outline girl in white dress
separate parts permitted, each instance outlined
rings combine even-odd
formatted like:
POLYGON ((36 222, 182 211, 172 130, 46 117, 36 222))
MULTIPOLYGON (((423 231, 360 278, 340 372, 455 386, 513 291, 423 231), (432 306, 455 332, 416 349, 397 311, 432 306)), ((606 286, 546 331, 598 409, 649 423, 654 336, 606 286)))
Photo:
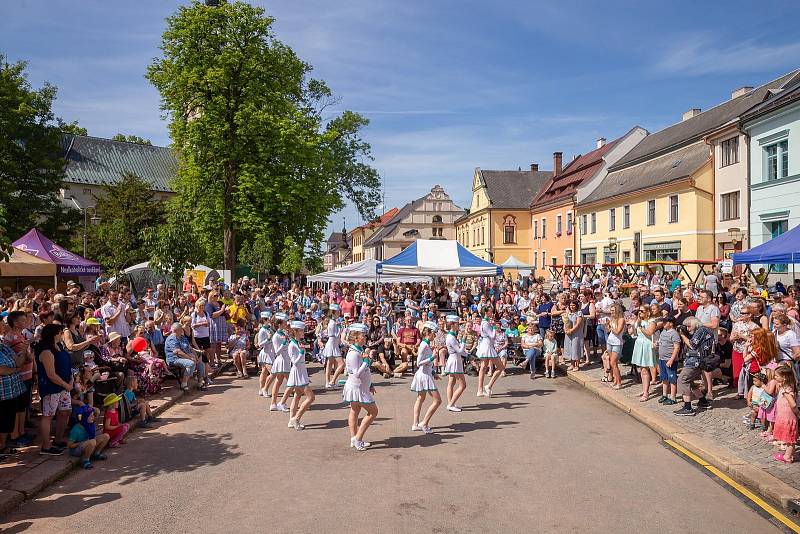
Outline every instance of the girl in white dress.
POLYGON ((444 369, 444 375, 448 376, 447 395, 447 411, 460 412, 462 409, 455 404, 466 388, 466 382, 464 372, 463 359, 467 354, 463 339, 458 339, 458 329, 459 317, 456 315, 447 315, 446 320, 449 331, 447 333, 445 344, 448 354, 444 369))
POLYGON ((290 339, 287 352, 291 363, 291 369, 288 376, 286 391, 284 395, 284 402, 289 392, 294 394, 291 405, 288 426, 299 431, 305 428, 300 422, 301 418, 315 400, 315 396, 311 387, 305 361, 305 350, 300 347, 299 340, 303 338, 306 324, 302 321, 291 321, 290 339), (301 404, 300 400, 302 396, 306 396, 301 404))
POLYGON ((259 397, 270 397, 269 388, 273 379, 270 370, 273 362, 272 353, 272 345, 271 341, 273 333, 270 323, 271 316, 271 312, 267 311, 260 312, 260 328, 257 333, 255 339, 255 345, 258 350, 257 359, 257 363, 260 367, 259 384, 259 389, 258 393, 259 397))
POLYGON ((374 399, 374 388, 371 383, 371 358, 363 351, 368 328, 365 324, 355 323, 348 328, 348 338, 351 343, 345 360, 347 379, 343 389, 343 400, 351 405, 348 420, 350 435, 350 446, 359 451, 363 451, 371 445, 363 440, 367 430, 377 417, 378 409, 374 399), (359 425, 358 419, 361 408, 367 412, 359 425))
POLYGON ((325 369, 326 389, 334 388, 339 375, 344 371, 344 364, 341 351, 340 340, 341 327, 339 322, 340 308, 337 304, 330 304, 330 315, 327 327, 327 340, 321 355, 325 358, 325 369))
POLYGON ((275 314, 275 320, 276 332, 273 334, 271 342, 273 347, 273 361, 271 373, 275 377, 272 389, 272 398, 273 402, 270 406, 270 411, 277 411, 288 412, 289 408, 285 404, 286 397, 281 402, 275 403, 279 398, 280 387, 289 374, 291 363, 288 356, 288 349, 289 339, 283 329, 286 327, 288 319, 287 315, 279 312, 275 314))
POLYGON ((503 362, 498 356, 495 347, 496 328, 494 324, 493 325, 495 313, 493 308, 490 306, 485 308, 485 315, 482 320, 480 330, 480 339, 476 353, 480 363, 478 381, 478 389, 476 397, 491 397, 492 388, 505 369, 503 362), (484 385, 485 379, 490 363, 494 365, 494 371, 492 374, 488 385, 484 385))
POLYGON ((412 431, 421 431, 428 434, 433 432, 429 425, 432 417, 442 402, 432 375, 432 368, 435 357, 431 347, 432 342, 438 329, 437 324, 426 320, 422 326, 422 340, 418 348, 417 363, 417 369, 411 384, 410 389, 418 394, 414 406, 412 431), (420 424, 420 415, 422 406, 428 394, 432 397, 433 401, 420 424))

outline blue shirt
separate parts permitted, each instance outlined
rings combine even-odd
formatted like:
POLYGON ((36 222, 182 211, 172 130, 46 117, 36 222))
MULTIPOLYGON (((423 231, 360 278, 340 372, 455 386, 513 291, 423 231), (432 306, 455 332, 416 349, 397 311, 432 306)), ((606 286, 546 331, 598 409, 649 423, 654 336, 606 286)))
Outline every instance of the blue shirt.
MULTIPOLYGON (((538 324, 539 328, 542 333, 551 326, 551 320, 552 320, 550 315, 546 315, 538 318, 538 324)), ((541 304, 537 307, 537 313, 549 313, 554 305, 552 301, 548 301, 541 304)))
POLYGON ((164 337, 161 331, 157 328, 151 333, 146 331, 144 337, 150 341, 154 345, 159 345, 164 343, 164 337))
POLYGON ((170 334, 165 341, 165 351, 167 363, 171 364, 176 360, 184 358, 186 357, 175 353, 175 349, 179 349, 188 355, 191 354, 191 350, 189 340, 186 336, 177 337, 175 334, 170 334))
MULTIPOLYGON (((27 388, 21 378, 18 371, 12 374, 0 376, 0 400, 10 400, 19 396, 25 392, 27 388)), ((6 367, 12 369, 17 369, 14 350, 2 343, 0 343, 0 366, 6 367)))

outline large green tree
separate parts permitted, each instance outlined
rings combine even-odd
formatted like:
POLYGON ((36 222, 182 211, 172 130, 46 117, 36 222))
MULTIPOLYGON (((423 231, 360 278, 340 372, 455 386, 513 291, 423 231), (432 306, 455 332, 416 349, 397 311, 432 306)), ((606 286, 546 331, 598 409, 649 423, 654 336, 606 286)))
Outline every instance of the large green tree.
POLYGON ((88 256, 103 264, 110 272, 118 272, 128 266, 150 260, 150 253, 143 234, 143 229, 160 226, 164 221, 165 217, 163 204, 156 199, 150 185, 145 181, 133 174, 125 174, 117 183, 103 186, 100 194, 95 196, 97 224, 88 225, 88 256))
POLYGON ((64 162, 61 156, 61 133, 52 110, 52 104, 56 95, 56 88, 46 83, 39 89, 33 89, 28 81, 25 73, 26 62, 9 63, 5 56, 0 54, 0 185, 0 203, 5 211, 5 239, 16 239, 32 227, 37 227, 57 242, 65 243, 80 219, 80 213, 64 205, 59 198, 59 192, 64 176, 64 162))
POLYGON ((175 185, 178 209, 193 214, 194 230, 207 262, 235 269, 237 244, 260 237, 268 241, 275 257, 271 264, 280 265, 289 242, 291 255, 318 252, 329 215, 343 207, 347 198, 354 203, 366 220, 370 220, 379 201, 379 176, 370 165, 370 146, 360 136, 368 120, 348 111, 325 122, 322 112, 336 101, 325 83, 309 78, 311 67, 297 57, 291 49, 276 38, 272 31, 273 18, 266 16, 263 9, 241 2, 224 3, 212 8, 197 2, 180 8, 167 22, 161 45, 163 57, 152 62, 146 75, 161 93, 162 107, 170 119, 170 133, 181 160, 175 185))
POLYGON ((180 282, 185 270, 200 262, 200 250, 197 246, 196 237, 192 229, 191 216, 185 211, 178 209, 168 210, 168 214, 164 224, 147 228, 141 232, 148 250, 150 267, 168 275, 177 288, 181 287, 180 282))

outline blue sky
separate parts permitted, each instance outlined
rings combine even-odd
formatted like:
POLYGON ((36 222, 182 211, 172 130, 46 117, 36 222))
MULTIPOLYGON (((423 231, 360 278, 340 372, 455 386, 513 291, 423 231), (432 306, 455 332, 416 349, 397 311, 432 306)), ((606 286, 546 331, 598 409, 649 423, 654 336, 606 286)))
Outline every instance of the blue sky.
MULTIPOLYGON (((800 66, 800 4, 793 2, 664 2, 486 1, 293 0, 259 1, 275 19, 275 34, 315 68, 314 75, 327 81, 341 101, 337 109, 354 109, 372 120, 364 136, 372 143, 376 167, 385 178, 387 207, 399 206, 424 194, 437 182, 464 208, 470 203, 473 168, 516 169, 537 161, 542 169, 552 169, 552 152, 563 151, 565 160, 592 149, 598 136, 613 139, 639 124, 652 132, 680 120, 682 112, 693 107, 707 108, 729 97, 731 90, 744 85, 758 85, 800 66)), ((14 60, 28 60, 31 83, 37 86, 46 80, 59 86, 56 113, 68 121, 78 120, 92 135, 109 136, 119 132, 150 138, 155 144, 169 144, 166 125, 160 118, 158 94, 142 76, 148 63, 156 56, 165 18, 182 2, 163 0, 17 0, 4 3, 0 27, 0 50, 14 60)), ((360 223, 353 208, 333 216, 331 228, 360 223)))

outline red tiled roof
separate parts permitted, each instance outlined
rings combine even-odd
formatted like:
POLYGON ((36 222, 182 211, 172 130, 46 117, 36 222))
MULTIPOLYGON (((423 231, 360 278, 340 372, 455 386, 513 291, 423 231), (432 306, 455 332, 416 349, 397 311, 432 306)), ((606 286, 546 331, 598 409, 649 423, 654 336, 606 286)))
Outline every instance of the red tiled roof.
POLYGON ((374 228, 380 227, 387 223, 391 218, 395 216, 398 211, 398 208, 393 208, 376 219, 372 221, 360 226, 361 229, 374 228))
POLYGON ((570 198, 584 181, 593 177, 602 165, 604 156, 619 142, 621 138, 607 143, 601 147, 579 157, 567 165, 560 174, 551 178, 541 192, 533 201, 531 207, 564 199, 570 198))

